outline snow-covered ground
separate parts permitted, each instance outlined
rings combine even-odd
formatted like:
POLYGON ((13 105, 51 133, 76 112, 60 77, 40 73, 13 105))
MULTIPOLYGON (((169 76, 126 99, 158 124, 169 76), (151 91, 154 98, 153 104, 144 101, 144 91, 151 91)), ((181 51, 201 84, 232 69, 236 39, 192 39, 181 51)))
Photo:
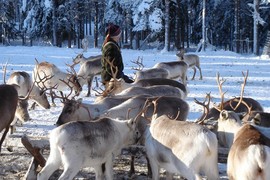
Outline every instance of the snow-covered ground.
MULTIPOLYGON (((244 96, 252 97, 260 102, 266 112, 270 112, 270 59, 251 55, 241 55, 226 51, 207 51, 198 53, 200 58, 203 80, 199 80, 199 75, 197 70, 196 79, 191 82, 190 78, 193 72, 190 68, 188 75, 188 85, 189 93, 186 100, 190 106, 190 112, 187 120, 193 121, 200 117, 202 110, 200 106, 194 103, 194 97, 202 101, 207 93, 211 92, 214 102, 220 102, 220 97, 216 81, 216 75, 219 71, 221 77, 227 80, 223 86, 223 91, 226 92, 225 99, 240 95, 241 85, 243 78, 242 72, 250 71, 245 90, 244 96)), ((77 54, 83 51, 79 49, 74 49, 50 47, 28 47, 17 46, 13 47, 0 47, 0 68, 8 61, 7 72, 7 79, 13 71, 24 71, 31 73, 34 67, 36 58, 39 62, 46 61, 53 63, 64 71, 68 68, 65 63, 72 64, 72 58, 75 58, 77 54)), ((62 108, 62 104, 57 100, 57 106, 47 110, 43 109, 39 107, 35 110, 30 111, 31 121, 25 123, 22 127, 18 127, 16 134, 19 135, 26 134, 32 136, 46 136, 50 130, 54 128, 54 125, 57 120, 62 108)), ((145 70, 151 67, 158 62, 167 61, 172 61, 176 60, 176 52, 161 52, 157 50, 151 50, 139 51, 122 49, 122 55, 124 60, 125 68, 124 72, 130 76, 134 76, 134 70, 131 68, 137 66, 130 61, 134 61, 142 57, 145 70)), ((87 88, 85 85, 80 96, 84 102, 90 103, 94 101, 95 97, 94 90, 91 97, 85 97, 87 88)), ((88 49, 88 52, 84 53, 84 57, 101 54, 100 49, 88 49)), ((3 83, 3 73, 1 70, 0 75, 0 83, 3 83)), ((220 164, 221 171, 225 171, 226 165, 220 164)), ((75 69, 79 70, 79 64, 75 69)))

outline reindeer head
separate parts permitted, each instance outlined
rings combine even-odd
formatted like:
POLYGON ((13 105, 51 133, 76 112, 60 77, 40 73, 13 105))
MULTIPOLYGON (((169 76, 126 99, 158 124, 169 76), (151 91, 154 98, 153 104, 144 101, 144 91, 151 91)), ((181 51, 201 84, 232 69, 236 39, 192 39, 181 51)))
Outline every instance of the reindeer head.
POLYGON ((185 53, 186 52, 184 48, 180 48, 178 52, 177 51, 176 56, 180 59, 178 60, 183 60, 183 57, 185 53))
POLYGON ((76 64, 80 63, 81 59, 85 58, 84 57, 83 54, 78 54, 75 58, 74 60, 73 58, 73 63, 76 64))
POLYGON ((25 122, 30 120, 30 117, 28 111, 28 100, 23 99, 19 99, 18 102, 16 112, 15 114, 18 119, 22 122, 25 122))
POLYGON ((82 101, 82 99, 74 100, 73 98, 72 100, 66 99, 64 102, 64 106, 60 115, 56 123, 57 126, 59 126, 68 122, 75 121, 79 121, 78 116, 79 118, 77 110, 80 108, 82 101))

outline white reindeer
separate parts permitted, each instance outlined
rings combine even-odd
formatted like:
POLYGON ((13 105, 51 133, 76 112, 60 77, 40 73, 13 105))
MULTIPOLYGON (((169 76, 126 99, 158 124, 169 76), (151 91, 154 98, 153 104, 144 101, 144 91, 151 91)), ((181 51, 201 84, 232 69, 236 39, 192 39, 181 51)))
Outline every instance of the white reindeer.
POLYGON ((113 80, 109 82, 109 84, 107 88, 103 93, 103 96, 114 95, 120 93, 126 89, 128 88, 135 87, 148 87, 158 85, 167 85, 179 88, 180 90, 184 92, 184 94, 187 94, 187 90, 186 86, 182 83, 171 79, 160 78, 146 79, 142 79, 137 81, 133 83, 126 83, 122 78, 118 79, 114 78, 113 80))
POLYGON ((130 97, 138 95, 158 96, 173 96, 185 99, 187 95, 187 92, 180 89, 176 87, 168 85, 154 85, 152 86, 144 87, 140 87, 134 86, 126 89, 121 92, 122 93, 115 94, 116 97, 130 97))
POLYGON ((188 66, 188 64, 183 61, 174 61, 170 62, 161 62, 154 65, 153 68, 157 68, 166 69, 169 73, 168 78, 170 79, 174 79, 178 80, 179 79, 185 86, 186 84, 186 78, 188 66))
POLYGON ((194 80, 196 73, 196 69, 197 67, 200 73, 200 80, 202 80, 202 74, 200 64, 200 60, 198 55, 194 54, 185 54, 185 49, 183 48, 181 48, 179 52, 175 55, 178 57, 178 60, 186 62, 188 64, 189 68, 192 68, 194 72, 193 75, 192 80, 194 80))
POLYGON ((223 110, 220 114, 220 117, 218 121, 218 127, 222 126, 223 131, 222 132, 223 138, 220 140, 227 140, 229 145, 230 149, 227 162, 227 172, 229 179, 240 180, 263 180, 270 179, 270 171, 269 173, 270 165, 270 129, 268 128, 250 124, 246 124, 242 125, 236 113, 232 111, 227 111, 223 110), (228 131, 227 129, 233 129, 232 131, 228 131), (231 141, 232 137, 234 138, 232 143, 231 141))
POLYGON ((120 104, 130 98, 128 97, 124 97, 120 98, 116 97, 107 97, 97 102, 91 103, 93 104, 84 103, 81 98, 77 100, 73 99, 69 100, 69 99, 64 100, 64 106, 60 115, 56 123, 58 126, 68 122, 74 121, 78 121, 87 120, 92 121, 97 119, 101 116, 100 115, 107 111, 109 109, 120 104))
POLYGON ((165 115, 157 117, 153 116, 149 127, 146 129, 144 134, 146 151, 148 157, 150 161, 152 172, 152 180, 159 180, 159 172, 160 168, 164 168, 166 171, 166 175, 168 179, 172 179, 173 173, 179 174, 183 177, 189 180, 197 180, 201 179, 199 172, 203 172, 209 180, 214 180, 219 179, 218 166, 217 139, 215 134, 208 129, 202 126, 192 122, 182 121, 173 121, 165 115))
MULTIPOLYGON (((70 95, 74 89, 76 95, 78 95, 82 90, 81 86, 78 81, 75 71, 74 74, 66 73, 62 71, 53 64, 48 62, 42 62, 38 63, 38 61, 33 71, 33 76, 31 77, 36 77, 37 79, 37 86, 41 88, 53 89, 57 89, 62 94, 63 94, 62 90, 63 91, 69 88, 71 90, 70 95)), ((54 105, 54 96, 51 90, 51 94, 52 102, 54 105)))
MULTIPOLYGON (((149 100, 158 98, 145 95, 138 96, 131 97, 107 97, 101 100, 91 104, 83 103, 81 99, 75 100, 64 100, 64 106, 56 124, 61 125, 68 122, 75 121, 80 121, 85 120, 92 121, 102 116, 108 116, 112 118, 117 118, 126 119, 128 114, 130 117, 135 117, 142 109, 145 101, 149 100)), ((180 119, 182 120, 186 120, 189 110, 189 106, 185 101, 180 98, 164 96, 158 99, 158 107, 160 114, 167 114, 174 118, 180 119)), ((150 106, 147 112, 147 115, 151 115, 152 111, 150 106)))
POLYGON ((106 180, 113 180, 113 158, 118 155, 120 150, 124 147, 135 143, 139 140, 140 135, 136 127, 136 119, 126 120, 120 120, 107 118, 103 118, 93 122, 81 121, 83 122, 72 122, 61 126, 53 130, 50 135, 50 154, 45 166, 38 175, 38 180, 47 180, 55 170, 57 170, 62 162, 64 170, 59 179, 64 180, 72 180, 77 174, 81 167, 90 166, 95 169, 96 176, 96 180, 104 179, 104 173, 102 169, 102 165, 105 164, 105 174, 106 180))
POLYGON ((143 79, 161 78, 169 78, 169 74, 168 70, 160 68, 152 68, 144 70, 143 71, 144 66, 143 62, 143 58, 137 57, 139 58, 135 61, 130 61, 133 63, 137 65, 139 67, 133 67, 132 69, 136 70, 135 76, 134 80, 135 82, 140 80, 143 79))
POLYGON ((84 54, 78 54, 74 60, 73 59, 74 64, 80 63, 80 68, 78 72, 78 80, 81 86, 82 86, 87 83, 88 85, 88 91, 86 96, 89 97, 91 94, 91 88, 93 79, 95 75, 97 75, 101 74, 102 67, 101 62, 101 55, 93 56, 88 57, 90 58, 86 58, 82 55, 84 54))
POLYGON ((135 82, 140 80, 143 79, 161 78, 169 78, 169 74, 168 70, 160 68, 150 68, 152 69, 142 70, 140 71, 136 71, 135 78, 135 82))

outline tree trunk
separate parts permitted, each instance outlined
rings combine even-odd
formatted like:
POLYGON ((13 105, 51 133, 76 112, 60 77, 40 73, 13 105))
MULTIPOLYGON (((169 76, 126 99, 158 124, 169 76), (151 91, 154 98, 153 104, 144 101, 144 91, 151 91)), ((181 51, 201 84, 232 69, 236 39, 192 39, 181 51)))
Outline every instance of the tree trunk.
POLYGON ((259 11, 258 13, 259 9, 259 0, 255 0, 253 1, 254 3, 254 9, 253 20, 254 18, 253 26, 254 30, 253 28, 253 52, 255 55, 259 55, 258 37, 258 15, 259 11))
POLYGON ((170 5, 169 7, 170 1, 171 0, 165 0, 165 43, 164 50, 166 51, 170 51, 170 24, 169 17, 169 13, 170 5))
POLYGON ((206 4, 206 0, 203 0, 202 15, 202 51, 205 51, 206 41, 206 34, 205 19, 205 14, 206 4))
POLYGON ((140 47, 140 43, 139 32, 136 32, 136 33, 135 37, 136 35, 135 40, 136 38, 135 42, 136 40, 136 49, 139 49, 140 47))
POLYGON ((176 27, 175 35, 176 39, 175 37, 175 45, 178 50, 181 46, 180 35, 180 23, 181 11, 180 13, 181 5, 181 1, 179 0, 175 1, 177 2, 177 11, 176 18, 176 22, 175 29, 176 27))
POLYGON ((72 32, 70 29, 68 32, 68 48, 71 48, 71 38, 72 34, 71 36, 72 32))
POLYGON ((52 0, 52 24, 53 22, 52 26, 53 30, 52 28, 53 33, 53 37, 52 42, 53 46, 56 46, 57 42, 57 32, 56 17, 56 13, 55 15, 56 8, 56 4, 55 0, 52 0))
POLYGON ((235 48, 235 52, 238 53, 240 52, 240 22, 239 17, 240 19, 239 15, 240 7, 240 0, 235 0, 235 8, 234 23, 234 34, 235 48))
POLYGON ((98 47, 98 14, 99 16, 98 7, 98 2, 95 2, 95 12, 96 10, 95 18, 95 22, 94 37, 94 46, 95 48, 98 47))

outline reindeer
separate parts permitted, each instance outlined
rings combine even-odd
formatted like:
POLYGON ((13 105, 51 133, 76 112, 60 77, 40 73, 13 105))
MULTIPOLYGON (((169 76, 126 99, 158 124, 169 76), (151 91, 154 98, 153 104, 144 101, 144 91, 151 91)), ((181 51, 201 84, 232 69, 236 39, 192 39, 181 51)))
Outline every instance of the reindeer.
MULTIPOLYGON (((4 72, 3 73, 3 78, 4 84, 7 84, 11 85, 15 87, 18 94, 18 100, 17 107, 15 112, 15 116, 14 120, 10 124, 12 128, 11 129, 11 133, 13 133, 14 129, 13 127, 17 122, 18 119, 21 122, 18 124, 23 125, 21 124, 27 121, 31 119, 30 118, 28 110, 28 101, 30 93, 33 89, 33 84, 32 82, 31 87, 29 87, 28 91, 24 96, 20 94, 19 95, 21 88, 18 84, 14 83, 16 82, 12 83, 11 81, 6 82, 6 69, 7 63, 3 68, 4 72)), ((23 85, 22 83, 21 85, 23 85)))
POLYGON ((84 55, 83 54, 79 54, 73 59, 73 63, 75 64, 79 64, 82 65, 84 63, 88 61, 91 61, 98 58, 101 58, 101 55, 97 55, 88 57, 89 58, 84 57, 84 55))
POLYGON ((161 78, 169 78, 169 74, 168 70, 160 68, 152 68, 150 69, 149 69, 141 71, 137 71, 135 75, 136 79, 135 77, 135 82, 136 82, 143 79, 161 78))
MULTIPOLYGON (((127 100, 120 104, 108 110, 102 115, 106 117, 125 119, 128 115, 128 117, 135 117, 138 113, 142 111, 145 106, 145 102, 149 102, 151 103, 150 104, 146 110, 144 110, 144 117, 151 118, 155 108, 155 112, 156 112, 155 116, 157 117, 161 116, 165 114, 169 116, 172 119, 182 121, 186 121, 189 110, 189 105, 183 100, 179 98, 175 97, 169 97, 165 96, 157 97, 151 97, 144 95, 140 95, 127 100), (156 105, 154 109, 154 105, 150 102, 156 101, 156 105)), ((134 174, 134 156, 132 156, 131 159, 131 163, 130 174, 134 174)), ((147 125, 146 123, 142 123, 140 129, 145 129, 147 125)), ((150 168, 149 171, 150 173, 150 168)))
POLYGON ((77 100, 73 99, 66 99, 68 98, 63 99, 64 105, 64 106, 60 115, 56 123, 57 127, 68 122, 75 121, 80 121, 85 120, 92 121, 98 119, 100 116, 102 114, 107 110, 115 106, 120 104, 130 98, 128 97, 124 98, 114 97, 107 97, 105 98, 92 104, 83 103, 81 98, 77 100))
POLYGON ((122 91, 122 92, 114 95, 117 97, 130 97, 138 95, 158 96, 173 96, 185 99, 187 95, 187 92, 185 92, 178 88, 168 85, 154 85, 152 86, 142 87, 138 87, 136 86, 128 88, 122 91))
POLYGON ((133 63, 139 66, 137 67, 139 68, 133 67, 132 69, 136 70, 135 77, 135 82, 140 80, 143 79, 161 78, 167 78, 169 77, 169 73, 168 70, 160 68, 153 68, 145 70, 143 70, 144 66, 142 60, 143 62, 143 59, 139 57, 138 58, 136 61, 130 61, 133 63))
POLYGON ((164 62, 158 63, 153 66, 153 68, 157 68, 166 69, 169 73, 168 79, 176 79, 180 78, 181 82, 185 85, 186 85, 186 77, 188 66, 188 64, 182 61, 174 61, 170 62, 164 62))
POLYGON ((152 172, 152 179, 157 180, 159 179, 159 169, 163 167, 166 171, 166 177, 172 179, 173 173, 181 174, 185 178, 190 180, 201 179, 199 173, 204 172, 208 179, 218 179, 219 175, 218 173, 217 152, 217 139, 214 133, 201 125, 191 122, 171 120, 166 114, 159 116, 156 113, 160 112, 156 108, 157 102, 153 101, 154 105, 154 116, 152 116, 150 126, 146 126, 143 133, 142 131, 147 155, 150 161, 152 172))
MULTIPOLYGON (((19 96, 26 96, 31 88, 33 82, 30 76, 27 72, 22 71, 18 71, 12 73, 7 81, 7 84, 15 84, 19 86, 18 92, 19 96)), ((34 85, 31 92, 30 91, 29 99, 33 99, 34 101, 35 102, 46 109, 50 109, 50 105, 47 98, 46 93, 34 84, 34 85)))
POLYGON ((0 142, 0 153, 2 144, 5 139, 7 132, 8 134, 9 127, 13 120, 14 119, 17 106, 18 102, 18 93, 15 87, 11 85, 2 84, 1 86, 0 84, 0 115, 1 113, 0 122, 0 132, 5 129, 0 142))
POLYGON ((92 166, 95 170, 96 176, 96 180, 104 179, 104 170, 105 172, 105 176, 107 180, 113 180, 113 158, 118 155, 123 147, 136 143, 140 137, 139 131, 137 129, 136 118, 128 120, 121 120, 109 118, 102 118, 92 122, 83 121, 79 122, 71 122, 58 127, 51 132, 50 137, 50 154, 45 166, 38 175, 38 180, 47 180, 54 171, 58 169, 62 162, 63 164, 64 170, 59 179, 63 179, 72 180, 82 166, 92 166), (101 167, 105 165, 105 170, 101 167))
POLYGON ((55 105, 54 100, 54 95, 52 89, 57 89, 62 95, 63 93, 62 91, 68 88, 70 88, 72 94, 73 89, 75 90, 75 94, 78 95, 82 90, 81 86, 78 81, 75 70, 72 66, 70 66, 73 72, 73 74, 63 72, 53 64, 48 62, 43 62, 39 63, 37 60, 37 63, 33 71, 33 77, 37 77, 37 86, 41 88, 45 88, 50 89, 50 93, 53 105, 55 105))
POLYGON ((187 94, 187 89, 185 85, 177 81, 170 79, 159 78, 147 79, 143 79, 133 83, 127 83, 122 79, 121 78, 119 79, 114 78, 113 80, 109 82, 108 86, 102 94, 102 96, 106 97, 106 96, 110 95, 114 95, 120 93, 124 90, 131 87, 146 87, 158 85, 167 85, 179 88, 184 94, 187 94))
POLYGON ((270 127, 270 113, 266 112, 253 110, 253 112, 250 107, 250 111, 244 114, 243 113, 242 121, 245 122, 251 122, 257 125, 263 126, 266 127, 270 127))
POLYGON ((192 54, 185 54, 185 49, 183 48, 181 48, 179 52, 178 51, 176 55, 178 58, 178 60, 186 62, 188 64, 189 68, 192 68, 194 72, 193 75, 192 80, 194 80, 196 73, 196 67, 199 70, 200 74, 200 80, 202 80, 202 74, 200 64, 200 60, 198 55, 192 54))
MULTIPOLYGON (((105 117, 125 119, 127 118, 134 118, 139 112, 143 110, 146 101, 152 101, 157 99, 156 97, 150 97, 145 95, 136 96, 131 98, 126 98, 126 100, 121 103, 118 102, 122 100, 116 97, 111 98, 107 97, 99 102, 90 105, 84 103, 84 104, 74 100, 70 100, 66 103, 58 120, 56 125, 60 125, 67 122, 76 120, 79 121, 85 120, 92 121, 97 117, 105 117), (119 106, 115 104, 119 103, 119 106), (113 106, 110 109, 109 106, 113 106), (117 102, 114 104, 112 103, 117 102), (106 110, 104 109, 109 108, 106 110)), ((157 102, 157 117, 163 114, 167 114, 169 116, 173 119, 186 121, 189 110, 189 105, 183 100, 179 98, 175 97, 169 97, 163 96, 158 98, 157 102)), ((150 117, 153 113, 153 106, 149 106, 145 112, 144 111, 145 116, 150 117)), ((131 167, 130 174, 134 174, 134 157, 132 157, 131 167)))
POLYGON ((80 63, 80 68, 78 72, 78 80, 81 86, 82 86, 87 83, 88 83, 88 91, 86 96, 89 97, 91 94, 91 88, 93 79, 95 75, 97 75, 101 74, 102 67, 101 62, 101 55, 93 56, 86 58, 82 55, 84 54, 79 54, 73 61, 74 64, 80 63))
MULTIPOLYGON (((129 97, 107 97, 103 99, 92 104, 83 103, 81 99, 76 100, 72 99, 73 100, 67 100, 69 99, 64 100, 64 106, 56 124, 57 125, 61 125, 68 122, 75 121, 81 121, 83 120, 92 121, 103 116, 108 116, 114 118, 119 118, 126 119, 128 115, 127 111, 128 113, 129 111, 133 112, 129 114, 130 117, 134 117, 136 113, 140 111, 144 104, 146 100, 153 99, 157 97, 152 97, 145 95, 138 95, 140 96, 135 96, 131 98, 129 97)), ((173 117, 177 117, 177 119, 186 120, 188 114, 189 108, 188 104, 183 100, 179 98, 175 97, 170 97, 164 96, 159 99, 159 103, 158 108, 161 114, 164 113, 168 114, 173 117), (180 111, 180 115, 177 116, 178 111, 180 111), (161 104, 164 103, 164 105, 161 104)), ((152 113, 149 108, 148 110, 148 115, 152 113)))
POLYGON ((218 121, 219 131, 219 137, 222 142, 227 145, 230 149, 227 162, 227 172, 229 179, 242 180, 265 179, 270 179, 270 174, 269 170, 270 166, 270 129, 264 127, 253 125, 248 123, 243 125, 241 121, 236 113, 232 111, 227 111, 223 110, 220 114, 220 117, 218 121))

